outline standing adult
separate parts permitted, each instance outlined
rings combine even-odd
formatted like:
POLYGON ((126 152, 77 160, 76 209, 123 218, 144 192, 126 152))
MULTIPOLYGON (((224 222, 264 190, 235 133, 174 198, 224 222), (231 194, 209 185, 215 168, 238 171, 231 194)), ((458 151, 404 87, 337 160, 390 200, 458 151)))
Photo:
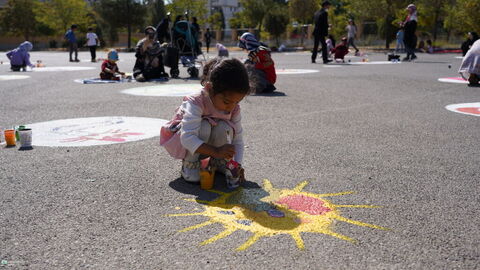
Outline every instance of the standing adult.
POLYGON ((212 35, 209 28, 207 28, 205 33, 204 36, 205 43, 206 45, 206 49, 207 53, 209 53, 209 49, 211 41, 212 35))
POLYGON ((319 42, 322 46, 322 53, 323 63, 326 64, 332 61, 328 59, 328 53, 325 38, 328 34, 328 30, 329 26, 328 21, 328 9, 332 4, 328 1, 324 1, 322 4, 322 8, 315 13, 314 17, 314 21, 315 25, 313 33, 314 37, 314 46, 311 59, 312 63, 316 63, 316 57, 317 57, 319 42))
POLYGON ((78 47, 77 40, 75 34, 76 29, 77 31, 78 26, 75 24, 73 24, 69 30, 65 33, 65 36, 64 36, 68 43, 69 47, 69 56, 70 62, 80 62, 78 58, 78 47), (75 59, 72 59, 72 54, 75 53, 75 59))
POLYGON ((160 44, 170 41, 170 35, 169 31, 170 31, 169 25, 171 20, 170 16, 171 14, 169 11, 166 15, 166 16, 160 23, 157 29, 158 41, 159 39, 160 44))
POLYGON ((87 35, 86 33, 87 44, 86 44, 89 48, 91 56, 91 62, 96 62, 96 47, 99 46, 100 42, 99 43, 98 36, 93 32, 93 28, 89 27, 88 30, 87 35))
POLYGON ((403 24, 404 28, 404 43, 407 54, 403 61, 408 61, 416 59, 415 50, 417 42, 417 37, 415 33, 417 26, 417 7, 413 4, 409 4, 407 7, 408 14, 403 24))
POLYGON ((357 28, 353 20, 354 19, 349 19, 348 22, 348 24, 346 28, 347 32, 347 51, 350 45, 351 46, 355 49, 355 54, 357 55, 359 51, 357 47, 355 46, 354 42, 357 32, 357 28))

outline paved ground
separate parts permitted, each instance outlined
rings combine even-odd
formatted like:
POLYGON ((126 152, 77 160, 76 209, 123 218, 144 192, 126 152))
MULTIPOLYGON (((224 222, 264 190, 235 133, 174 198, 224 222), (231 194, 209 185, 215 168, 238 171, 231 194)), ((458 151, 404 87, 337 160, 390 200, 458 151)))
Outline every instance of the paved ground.
MULTIPOLYGON (((134 142, 88 147, 36 147, 30 151, 1 147, 0 152, 0 257, 4 269, 234 269, 241 268, 254 269, 478 269, 480 265, 479 236, 480 118, 448 111, 444 107, 449 104, 479 102, 479 88, 437 82, 438 78, 455 76, 461 60, 452 55, 419 55, 418 62, 389 65, 350 65, 335 67, 311 64, 307 53, 274 54, 277 68, 317 69, 318 73, 278 76, 278 94, 271 96, 251 96, 242 102, 246 145, 244 165, 249 182, 246 188, 232 193, 208 192, 182 182, 179 178, 180 162, 171 159, 158 143, 158 137, 134 142), (277 217, 267 214, 275 207, 285 216, 277 217), (183 233, 178 231, 197 224, 202 224, 183 233), (171 216, 171 214, 194 213, 190 216, 171 216)), ((169 119, 181 101, 181 97, 154 97, 124 95, 121 90, 139 86, 139 83, 88 85, 75 83, 74 79, 96 77, 97 70, 21 73, 31 78, 20 80, 0 81, 0 127, 62 119, 107 116, 127 116, 169 119)), ((32 60, 41 60, 48 66, 100 66, 89 62, 67 63, 67 53, 32 52, 32 60)), ((133 54, 120 53, 120 68, 128 71, 133 65, 133 54)), ((369 61, 385 61, 385 54, 369 55, 369 61)), ((5 62, 0 68, 0 75, 11 75, 5 62)), ((172 80, 164 84, 195 83, 199 81, 172 80)), ((216 189, 226 191, 223 183, 217 178, 216 189)), ((86 52, 80 58, 89 59, 86 52)), ((350 58, 353 63, 361 58, 350 58)))

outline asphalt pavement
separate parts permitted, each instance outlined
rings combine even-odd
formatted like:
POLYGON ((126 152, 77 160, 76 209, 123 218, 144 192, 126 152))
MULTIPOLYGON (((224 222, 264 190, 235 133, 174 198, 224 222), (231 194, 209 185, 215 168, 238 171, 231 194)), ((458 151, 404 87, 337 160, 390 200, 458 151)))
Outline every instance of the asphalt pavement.
MULTIPOLYGON (((113 144, 85 146, 38 146, 33 140, 34 150, 25 151, 0 145, 0 268, 9 269, 456 269, 480 269, 480 263, 480 165, 480 117, 447 111, 448 104, 480 102, 480 88, 440 82, 440 77, 457 77, 461 60, 454 54, 418 54, 418 61, 388 64, 386 55, 377 53, 362 57, 349 57, 345 64, 311 64, 309 52, 273 53, 276 69, 310 69, 318 72, 299 74, 279 74, 274 95, 249 95, 241 104, 246 147, 243 164, 248 181, 242 189, 227 190, 221 176, 217 175, 214 191, 204 191, 198 186, 186 184, 179 176, 181 161, 172 159, 159 144, 158 133, 146 139, 122 142, 124 137, 102 137, 113 144)), ((100 63, 90 63, 88 52, 80 52, 81 63, 69 63, 67 52, 31 52, 32 61, 40 60, 48 67, 94 67, 86 70, 12 73, 4 55, 0 53, 0 75, 27 75, 26 79, 0 80, 0 128, 58 120, 97 117, 139 117, 169 120, 182 99, 178 96, 138 96, 123 94, 122 90, 143 86, 174 86, 178 84, 199 84, 199 80, 189 79, 185 68, 181 67, 180 78, 163 82, 100 84, 80 84, 73 80, 98 77, 100 63)), ((120 53, 119 70, 131 72, 134 61, 133 53, 120 53)), ((242 52, 233 52, 232 57, 245 58, 242 52)))

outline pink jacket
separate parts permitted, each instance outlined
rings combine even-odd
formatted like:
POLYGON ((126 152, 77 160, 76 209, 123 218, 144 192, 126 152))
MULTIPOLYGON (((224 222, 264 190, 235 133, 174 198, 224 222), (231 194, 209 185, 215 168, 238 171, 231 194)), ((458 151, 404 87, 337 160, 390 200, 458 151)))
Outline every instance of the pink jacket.
MULTIPOLYGON (((181 122, 185 113, 180 106, 175 111, 175 113, 171 121, 167 122, 164 126, 161 127, 160 134, 160 145, 163 146, 172 157, 178 159, 184 159, 186 155, 187 151, 181 143, 180 136, 181 122)), ((238 104, 233 111, 227 114, 216 109, 206 91, 203 90, 199 93, 184 97, 182 102, 190 102, 202 109, 202 119, 207 119, 213 127, 216 125, 216 121, 221 120, 227 121, 233 127, 230 121, 233 117, 240 113, 240 108, 238 104)))

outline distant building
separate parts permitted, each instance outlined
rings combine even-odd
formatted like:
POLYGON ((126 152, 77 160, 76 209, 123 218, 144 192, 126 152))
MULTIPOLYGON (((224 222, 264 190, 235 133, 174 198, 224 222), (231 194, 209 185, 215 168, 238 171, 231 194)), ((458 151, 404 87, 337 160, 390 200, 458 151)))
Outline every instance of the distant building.
POLYGON ((223 13, 225 20, 225 25, 227 30, 230 29, 229 22, 229 20, 233 17, 235 13, 240 12, 242 9, 240 2, 241 1, 235 0, 208 0, 209 14, 214 10, 217 9, 221 9, 223 13))

